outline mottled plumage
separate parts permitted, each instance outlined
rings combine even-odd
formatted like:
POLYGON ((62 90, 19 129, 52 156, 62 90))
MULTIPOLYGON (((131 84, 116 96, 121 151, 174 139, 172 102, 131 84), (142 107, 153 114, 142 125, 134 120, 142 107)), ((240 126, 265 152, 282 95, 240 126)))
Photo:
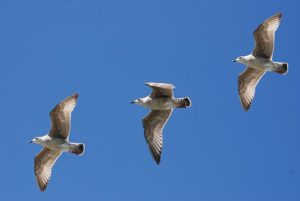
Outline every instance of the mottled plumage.
POLYGON ((50 113, 51 120, 52 124, 50 132, 46 135, 41 137, 37 137, 30 141, 31 142, 42 145, 44 147, 40 153, 35 156, 34 163, 34 170, 36 179, 38 184, 41 191, 44 191, 46 188, 51 176, 52 168, 56 161, 63 151, 70 152, 79 155, 83 154, 84 148, 84 144, 72 143, 68 141, 69 137, 70 130, 71 124, 71 114, 75 107, 78 99, 78 94, 75 94, 61 101, 50 113))
POLYGON ((279 26, 282 15, 281 13, 278 13, 264 21, 253 33, 255 40, 255 47, 252 53, 246 56, 241 56, 234 60, 247 66, 246 70, 239 75, 238 82, 238 90, 242 106, 243 106, 244 110, 249 110, 255 94, 255 89, 260 80, 266 71, 271 71, 276 72, 280 74, 286 74, 288 69, 288 63, 276 62, 272 61, 274 47, 275 33, 279 26))
POLYGON ((168 120, 171 115, 174 108, 183 108, 191 106, 191 102, 189 98, 174 98, 173 91, 175 87, 171 84, 161 83, 156 83, 150 82, 145 84, 153 89, 152 93, 148 96, 144 98, 139 98, 132 102, 145 107, 146 107, 152 110, 148 115, 143 118, 144 135, 149 147, 150 151, 153 157, 157 164, 161 163, 160 162, 161 157, 163 142, 163 129, 168 120))

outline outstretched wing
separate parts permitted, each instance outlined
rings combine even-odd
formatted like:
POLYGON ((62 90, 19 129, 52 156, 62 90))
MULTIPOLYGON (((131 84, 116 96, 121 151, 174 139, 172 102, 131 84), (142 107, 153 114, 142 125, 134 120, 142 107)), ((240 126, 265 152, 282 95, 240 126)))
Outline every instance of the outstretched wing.
POLYGON ((274 46, 275 32, 279 26, 282 15, 281 13, 278 13, 264 21, 254 32, 255 44, 255 49, 254 49, 252 54, 255 56, 266 58, 272 58, 274 46))
POLYGON ((52 125, 49 135, 50 136, 58 138, 67 139, 68 139, 70 130, 71 122, 71 114, 75 107, 79 96, 78 94, 74 94, 74 95, 68 97, 59 103, 50 113, 50 114, 52 125))
POLYGON ((240 74, 238 78, 238 90, 242 106, 243 106, 244 110, 248 111, 250 107, 255 94, 255 89, 260 80, 265 73, 265 71, 263 70, 259 70, 249 67, 247 67, 245 71, 240 74))
POLYGON ((173 98, 173 89, 175 88, 174 85, 170 84, 163 83, 159 83, 147 82, 149 83, 145 83, 145 84, 153 89, 153 90, 150 96, 152 97, 150 98, 157 98, 164 97, 173 98))
POLYGON ((35 156, 34 163, 34 170, 36 179, 38 184, 41 191, 43 191, 45 190, 50 179, 51 175, 52 168, 56 161, 59 156, 60 156, 61 152, 57 151, 54 151, 47 148, 44 148, 39 154, 35 156))
POLYGON ((163 134, 162 136, 163 129, 170 116, 172 112, 172 108, 171 110, 153 110, 143 119, 143 123, 144 131, 145 138, 149 146, 151 153, 157 164, 161 163, 160 162, 161 155, 163 143, 163 134))

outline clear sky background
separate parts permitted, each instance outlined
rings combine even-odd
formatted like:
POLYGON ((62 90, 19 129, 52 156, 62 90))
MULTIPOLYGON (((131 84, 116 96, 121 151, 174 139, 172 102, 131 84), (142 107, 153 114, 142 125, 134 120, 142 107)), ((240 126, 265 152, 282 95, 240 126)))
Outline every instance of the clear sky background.
POLYGON ((39 201, 58 200, 153 201, 293 201, 300 200, 300 97, 299 93, 300 81, 299 51, 300 39, 300 5, 299 1, 284 0, 263 1, 259 0, 237 1, 156 0, 152 1, 126 0, 106 0, 102 1, 64 0, 43 1, 3 0, 0 4, 0 107, 1 136, 0 200, 18 201, 23 200, 39 201), (289 71, 286 77, 270 72, 261 80, 250 112, 244 112, 240 104, 237 89, 237 78, 244 68, 242 64, 232 63, 232 59, 250 53, 254 47, 253 32, 262 21, 279 11, 283 13, 282 22, 276 34, 275 61, 288 61, 289 71), (54 167, 52 177, 45 193, 40 193, 33 173, 33 158, 41 150, 40 146, 26 143, 33 138, 46 134, 50 127, 49 111, 60 101, 77 91, 80 96, 72 117, 71 141, 86 143, 86 153, 80 157, 65 152, 54 167), (190 96, 192 103, 192 108, 175 110, 164 130, 164 144, 161 164, 157 166, 151 156, 143 135, 142 118, 148 113, 147 109, 128 103, 134 99, 148 95, 152 90, 143 84, 149 81, 174 83, 176 97, 190 96))

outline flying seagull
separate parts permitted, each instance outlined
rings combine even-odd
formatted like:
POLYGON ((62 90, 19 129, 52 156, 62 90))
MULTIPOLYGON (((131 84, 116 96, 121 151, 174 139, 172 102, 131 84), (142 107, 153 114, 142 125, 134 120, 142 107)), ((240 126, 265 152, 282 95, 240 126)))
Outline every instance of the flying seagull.
POLYGON ((145 84, 153 89, 150 95, 143 98, 139 98, 131 102, 144 107, 151 109, 151 111, 148 115, 143 118, 144 135, 147 142, 152 155, 157 164, 161 163, 160 162, 161 154, 162 150, 163 140, 162 132, 165 125, 171 115, 173 108, 185 108, 191 106, 191 102, 188 97, 180 98, 174 98, 173 89, 175 88, 173 84, 159 83, 149 82, 145 84))
POLYGON ((74 109, 79 95, 75 94, 68 97, 58 104, 50 113, 52 124, 51 131, 50 129, 49 133, 41 137, 36 137, 29 141, 30 143, 34 143, 42 145, 44 147, 40 153, 35 156, 34 163, 34 170, 36 179, 40 189, 43 192, 46 188, 49 180, 50 180, 52 168, 60 155, 64 152, 68 152, 73 153, 78 155, 82 155, 84 151, 84 144, 79 143, 75 143, 69 142, 69 136, 71 124, 71 114, 74 109))
POLYGON ((246 56, 241 56, 232 61, 234 62, 238 62, 243 64, 247 67, 245 71, 240 74, 238 80, 238 89, 241 103, 245 111, 249 110, 250 107, 255 94, 255 89, 260 80, 264 74, 268 71, 272 71, 283 75, 287 73, 288 69, 288 63, 282 62, 276 62, 272 61, 274 46, 275 32, 279 26, 281 20, 282 14, 278 13, 266 20, 261 24, 259 26, 254 32, 255 43, 255 47, 252 53, 246 56))

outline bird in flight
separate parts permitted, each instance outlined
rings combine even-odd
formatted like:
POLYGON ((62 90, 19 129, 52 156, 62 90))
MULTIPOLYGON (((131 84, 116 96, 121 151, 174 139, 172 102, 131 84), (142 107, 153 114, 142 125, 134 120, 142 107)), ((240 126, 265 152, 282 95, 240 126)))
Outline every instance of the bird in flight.
POLYGON ((73 153, 77 155, 82 155, 84 151, 84 144, 80 143, 75 143, 69 142, 69 136, 71 124, 71 114, 75 107, 78 99, 78 93, 68 97, 62 101, 50 112, 50 116, 52 124, 51 129, 48 134, 41 137, 36 137, 28 142, 33 143, 43 146, 42 151, 35 156, 34 163, 34 171, 37 182, 39 187, 41 191, 44 191, 46 188, 51 176, 52 168, 60 155, 64 152, 68 152, 73 153))
POLYGON ((283 75, 287 73, 288 69, 288 63, 284 62, 275 62, 272 60, 274 48, 275 33, 280 23, 282 15, 281 13, 277 13, 266 20, 261 24, 259 26, 254 32, 255 43, 255 47, 251 54, 245 56, 241 56, 232 61, 234 62, 238 62, 246 65, 246 69, 239 75, 238 80, 238 90, 242 106, 246 112, 250 107, 255 94, 255 89, 260 80, 264 74, 268 71, 275 72, 283 75))
POLYGON ((182 98, 174 98, 173 89, 175 88, 173 84, 159 83, 150 82, 145 84, 150 87, 151 87, 153 91, 150 95, 143 98, 139 98, 131 102, 132 103, 151 109, 151 111, 148 115, 144 117, 142 121, 144 129, 144 135, 147 142, 149 146, 150 151, 153 157, 157 164, 161 163, 160 162, 161 157, 163 142, 163 129, 168 120, 171 115, 174 108, 185 108, 191 106, 191 102, 190 98, 186 97, 182 98))

